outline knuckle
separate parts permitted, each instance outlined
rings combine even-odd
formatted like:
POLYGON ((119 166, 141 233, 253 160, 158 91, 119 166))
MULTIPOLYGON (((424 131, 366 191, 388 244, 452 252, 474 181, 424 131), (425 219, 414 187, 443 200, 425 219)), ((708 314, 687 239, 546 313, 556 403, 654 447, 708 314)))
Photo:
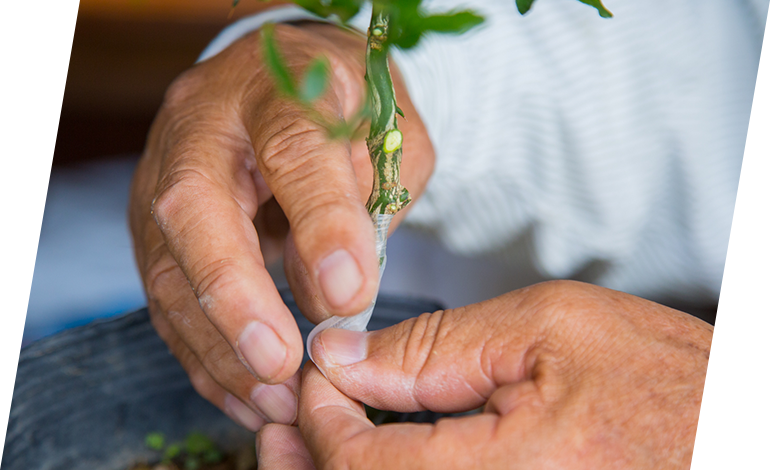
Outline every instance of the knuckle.
POLYGON ((164 107, 175 108, 181 106, 187 103, 191 98, 199 89, 202 78, 197 68, 193 68, 184 72, 175 79, 165 92, 163 103, 164 107))
POLYGON ((404 373, 411 376, 415 376, 418 381, 425 372, 426 366, 432 354, 438 346, 440 336, 443 336, 442 325, 445 315, 445 311, 438 311, 433 313, 425 313, 416 318, 411 327, 404 334, 403 340, 405 347, 405 352, 403 362, 401 366, 404 373))
POLYGON ((165 298, 171 293, 175 291, 181 280, 186 280, 181 270, 171 257, 162 257, 157 260, 150 263, 145 274, 145 287, 149 299, 154 300, 169 300, 165 298))
POLYGON ((291 210, 287 210, 292 223, 291 227, 294 234, 295 242, 300 249, 305 247, 308 241, 317 239, 319 231, 328 233, 332 230, 341 231, 346 228, 339 226, 340 221, 350 221, 349 215, 351 211, 362 208, 362 206, 346 205, 344 200, 330 190, 321 190, 300 203, 293 206, 291 210))
POLYGON ((552 280, 536 284, 538 285, 533 286, 533 292, 543 296, 552 296, 556 294, 569 297, 572 294, 578 293, 583 290, 582 288, 583 284, 579 282, 570 280, 552 280))
POLYGON ((237 360, 231 346, 220 336, 218 341, 214 342, 203 354, 200 359, 201 362, 206 369, 210 371, 220 371, 230 369, 233 363, 237 361, 238 368, 239 372, 242 367, 240 361, 237 360))
POLYGON ((333 220, 336 230, 340 230, 339 218, 349 219, 351 213, 361 209, 361 195, 355 179, 348 149, 341 148, 346 144, 329 140, 325 128, 303 117, 291 116, 278 119, 282 122, 265 142, 258 154, 260 171, 269 184, 291 225, 293 231, 302 240, 306 234, 318 231, 319 223, 331 224, 333 220))
POLYGON ((222 258, 207 262, 201 266, 194 268, 196 273, 192 282, 192 288, 199 300, 201 307, 205 312, 209 312, 213 305, 212 301, 216 296, 216 292, 227 291, 227 285, 231 282, 235 282, 239 265, 238 261, 233 258, 222 258))
POLYGON ((593 297, 591 289, 586 289, 587 285, 576 281, 564 280, 556 280, 541 283, 533 286, 528 294, 528 303, 533 306, 529 309, 537 312, 541 319, 549 323, 557 321, 563 321, 579 319, 586 310, 587 302, 593 297))
POLYGON ((317 150, 318 146, 327 139, 323 128, 316 123, 297 115, 284 118, 280 124, 277 131, 267 138, 261 150, 260 154, 266 178, 279 178, 284 175, 295 175, 299 169, 311 163, 306 157, 317 150))
POLYGON ((155 197, 151 205, 151 211, 161 229, 165 229, 168 222, 196 196, 210 186, 211 180, 198 169, 190 168, 178 168, 170 170, 159 182, 155 197))
MULTIPOLYGON (((447 311, 438 311, 433 313, 425 313, 416 318, 399 324, 393 332, 393 336, 384 342, 388 350, 384 353, 399 362, 393 364, 404 377, 408 377, 411 383, 411 400, 417 405, 423 407, 430 402, 432 384, 445 372, 436 367, 432 367, 432 358, 441 357, 441 339, 447 334, 448 328, 445 321, 447 311), (398 352, 394 354, 393 350, 394 346, 398 352)), ((373 352, 369 355, 376 356, 379 352, 373 352)))

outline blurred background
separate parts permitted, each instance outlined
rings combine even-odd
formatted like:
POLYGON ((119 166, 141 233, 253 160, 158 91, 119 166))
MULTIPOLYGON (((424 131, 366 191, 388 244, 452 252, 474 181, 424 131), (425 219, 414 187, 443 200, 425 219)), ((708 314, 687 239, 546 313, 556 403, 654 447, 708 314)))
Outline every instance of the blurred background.
MULTIPOLYGON (((134 166, 144 146, 145 137, 170 82, 193 64, 206 45, 230 22, 282 3, 244 0, 233 10, 231 0, 81 0, 72 51, 24 334, 24 344, 59 331, 104 317, 138 309, 147 304, 135 266, 126 218, 129 186, 134 166)), ((533 269, 514 270, 491 261, 463 258, 447 253, 427 236, 401 228, 392 238, 388 249, 389 260, 381 291, 439 300, 451 308, 489 298, 540 279, 520 277, 533 269)), ((278 285, 285 285, 280 265, 271 268, 278 285)))
MULTIPOLYGON (((59 19, 54 28, 53 45, 47 58, 40 58, 27 46, 31 27, 21 18, 30 13, 17 7, 31 5, 14 0, 0 0, 0 359, 37 338, 98 319, 143 307, 146 303, 133 258, 126 220, 128 192, 132 172, 166 88, 174 78, 193 64, 202 50, 229 22, 281 3, 243 0, 232 10, 232 0, 51 0, 59 19)), ((492 297, 540 279, 489 261, 459 258, 446 252, 425 236, 402 229, 390 240, 388 265, 381 289, 385 292, 436 299, 448 306, 459 306, 492 297)), ((280 265, 271 269, 279 285, 285 285, 280 265)))
POLYGON ((141 307, 145 302, 132 257, 125 219, 125 210, 131 172, 167 86, 179 74, 190 66, 206 45, 228 22, 276 4, 252 0, 244 1, 233 11, 231 0, 52 0, 46 3, 55 7, 42 12, 60 18, 54 28, 53 46, 47 59, 36 57, 28 46, 30 27, 25 17, 39 14, 20 1, 0 0, 0 358, 37 337, 98 318, 141 307))

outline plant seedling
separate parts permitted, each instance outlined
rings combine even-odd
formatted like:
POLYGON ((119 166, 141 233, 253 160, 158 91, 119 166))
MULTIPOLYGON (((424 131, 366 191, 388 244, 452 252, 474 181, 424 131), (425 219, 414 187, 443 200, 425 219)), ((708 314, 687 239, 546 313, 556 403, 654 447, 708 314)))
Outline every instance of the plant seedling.
MULTIPOLYGON (((374 223, 378 229, 378 215, 394 215, 408 205, 411 200, 409 193, 400 182, 400 169, 402 156, 403 136, 398 129, 397 115, 404 116, 397 104, 388 62, 388 50, 393 46, 404 49, 415 47, 424 35, 430 33, 462 34, 485 21, 481 16, 470 10, 448 12, 441 14, 427 13, 422 7, 422 0, 373 0, 371 20, 367 33, 367 46, 365 56, 367 92, 368 98, 358 116, 371 124, 366 141, 374 173, 372 192, 366 205, 374 223)), ((318 57, 310 65, 302 78, 298 80, 294 77, 280 54, 272 26, 268 25, 263 30, 264 53, 268 67, 272 72, 278 91, 304 105, 315 118, 322 121, 311 109, 312 102, 322 96, 328 87, 330 73, 328 60, 318 57)), ((362 9, 366 0, 292 0, 295 4, 320 17, 345 24, 362 9)), ((358 126, 354 123, 325 124, 331 137, 349 137, 358 126)), ((577 0, 595 8, 603 18, 613 17, 600 0, 577 0)), ((530 11, 536 0, 515 0, 518 11, 523 15, 530 11)), ((383 263, 385 255, 381 253, 379 262, 383 263)), ((233 9, 240 1, 233 0, 233 9)))
POLYGON ((161 463, 171 468, 180 468, 177 464, 183 463, 181 468, 185 470, 198 470, 205 464, 216 464, 222 462, 224 459, 223 455, 214 442, 204 434, 197 432, 193 432, 187 435, 182 443, 174 442, 167 445, 165 436, 159 432, 152 432, 147 434, 145 441, 147 447, 162 454, 161 463))

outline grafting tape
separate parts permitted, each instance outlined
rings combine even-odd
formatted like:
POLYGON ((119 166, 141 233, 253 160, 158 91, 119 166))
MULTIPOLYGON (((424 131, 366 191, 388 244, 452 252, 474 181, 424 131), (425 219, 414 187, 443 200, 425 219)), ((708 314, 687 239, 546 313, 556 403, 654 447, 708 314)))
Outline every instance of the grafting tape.
MULTIPOLYGON (((308 354, 311 360, 315 361, 312 354, 311 346, 315 336, 326 329, 333 328, 365 332, 373 313, 377 298, 377 293, 375 296, 368 308, 362 312, 353 316, 347 317, 342 317, 334 316, 317 325, 309 334, 306 345, 308 354)), ((392 214, 372 214, 372 220, 375 227, 376 241, 376 250, 379 261, 379 279, 381 280, 386 264, 386 252, 387 238, 389 227, 393 218, 392 214)), ((378 292, 379 290, 379 280, 378 282, 378 292)))

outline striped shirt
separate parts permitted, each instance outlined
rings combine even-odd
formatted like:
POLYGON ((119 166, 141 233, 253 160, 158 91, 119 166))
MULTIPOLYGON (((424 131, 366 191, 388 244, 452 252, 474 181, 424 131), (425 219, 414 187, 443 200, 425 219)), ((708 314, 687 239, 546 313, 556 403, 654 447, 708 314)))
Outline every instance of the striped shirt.
MULTIPOLYGON (((441 11, 469 7, 485 15, 485 24, 463 35, 428 35, 416 49, 393 52, 412 99, 429 132, 437 157, 436 169, 425 193, 410 212, 406 223, 430 232, 454 253, 493 257, 515 263, 524 251, 540 274, 550 278, 579 278, 651 299, 671 299, 694 304, 713 304, 718 300, 769 0, 686 0, 604 1, 616 17, 602 20, 595 10, 572 0, 539 0, 527 16, 518 15, 514 0, 438 0, 424 2, 430 10, 441 11)), ((267 21, 290 21, 310 17, 297 7, 286 7, 240 21, 223 32, 202 55, 202 61, 267 21)), ((364 31, 368 21, 364 13, 352 21, 364 31)))

